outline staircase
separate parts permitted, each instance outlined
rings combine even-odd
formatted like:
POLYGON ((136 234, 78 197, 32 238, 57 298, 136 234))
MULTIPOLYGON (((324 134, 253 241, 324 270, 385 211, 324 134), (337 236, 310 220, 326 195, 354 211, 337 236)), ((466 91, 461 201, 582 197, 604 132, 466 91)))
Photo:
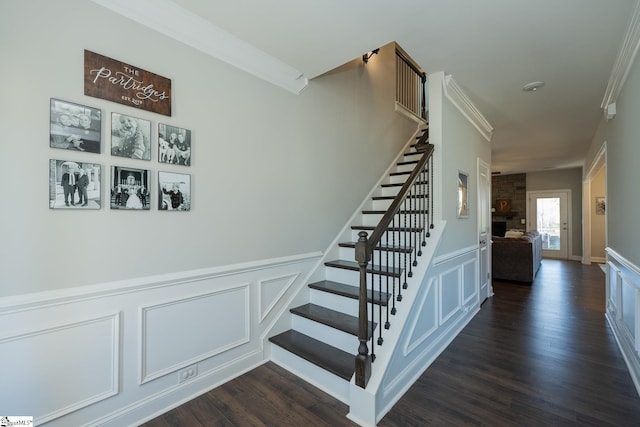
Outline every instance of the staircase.
POLYGON ((429 218, 434 206, 428 207, 431 190, 409 192, 400 206, 393 200, 411 176, 415 186, 428 186, 429 172, 422 164, 418 175, 412 173, 428 145, 428 126, 419 132, 417 143, 410 146, 361 214, 359 222, 351 226, 350 240, 338 244, 339 259, 324 262, 324 280, 308 284, 309 302, 291 309, 291 329, 269 338, 272 345, 272 360, 278 363, 342 401, 349 403, 349 383, 354 374, 358 353, 363 341, 369 342, 371 353, 364 356, 371 362, 375 361, 374 346, 383 344, 382 329, 378 326, 382 321, 385 329, 389 329, 396 311, 396 305, 402 302, 402 289, 407 287, 407 281, 425 243, 420 236, 429 237, 429 218), (373 251, 372 262, 363 267, 355 260, 356 242, 372 234, 380 221, 391 214, 387 210, 395 204, 399 219, 386 228, 385 236, 373 251), (366 323, 360 321, 358 315, 363 312, 359 300, 360 293, 361 273, 365 274, 367 302, 362 304, 370 306, 366 323), (418 213, 422 216, 419 220, 414 218, 418 213))

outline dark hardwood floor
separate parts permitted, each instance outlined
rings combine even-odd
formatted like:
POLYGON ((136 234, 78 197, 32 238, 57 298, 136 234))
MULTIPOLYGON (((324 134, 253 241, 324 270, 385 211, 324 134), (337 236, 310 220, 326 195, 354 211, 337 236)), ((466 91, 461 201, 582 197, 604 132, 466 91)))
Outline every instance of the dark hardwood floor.
MULTIPOLYGON (((603 272, 597 265, 585 266, 577 262, 545 260, 533 285, 494 281, 494 296, 485 302, 480 312, 380 422, 380 427, 437 425, 442 426, 640 426, 640 400, 604 315, 605 293, 603 272)), ((245 426, 356 426, 346 418, 347 406, 270 362, 144 424, 144 427, 245 426)))

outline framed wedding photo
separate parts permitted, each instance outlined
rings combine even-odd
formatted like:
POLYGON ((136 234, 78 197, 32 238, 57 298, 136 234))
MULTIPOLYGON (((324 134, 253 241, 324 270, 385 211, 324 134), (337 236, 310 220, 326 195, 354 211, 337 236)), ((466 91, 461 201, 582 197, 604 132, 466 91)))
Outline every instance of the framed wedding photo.
POLYGON ((191 178, 189 174, 184 174, 168 172, 158 172, 158 209, 162 211, 190 211, 191 203, 191 178))
POLYGON ((191 162, 191 131, 187 129, 177 127, 161 123, 158 123, 158 161, 162 163, 174 164, 186 166, 190 166, 191 162))
POLYGON ((62 160, 49 159, 49 205, 50 209, 72 209, 95 210, 100 209, 102 204, 101 199, 101 165, 93 163, 62 160))
POLYGON ((151 123, 150 121, 114 112, 112 113, 111 128, 111 155, 116 156, 144 160, 151 160, 151 147, 150 143, 151 129, 151 123))
POLYGON ((111 209, 126 210, 150 210, 150 203, 151 198, 150 185, 150 170, 116 166, 111 167, 110 203, 111 209))
POLYGON ((50 101, 50 147, 83 152, 100 153, 101 145, 102 116, 100 109, 51 98, 50 101))
POLYGON ((457 189, 457 218, 468 218, 469 214, 468 209, 469 209, 468 202, 468 179, 469 175, 466 173, 458 170, 457 189))

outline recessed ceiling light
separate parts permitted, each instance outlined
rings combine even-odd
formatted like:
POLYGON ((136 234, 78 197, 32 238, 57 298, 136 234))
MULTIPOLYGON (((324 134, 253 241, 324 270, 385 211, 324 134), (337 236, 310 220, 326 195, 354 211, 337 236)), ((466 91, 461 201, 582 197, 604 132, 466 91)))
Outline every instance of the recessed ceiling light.
POLYGON ((536 91, 542 87, 545 83, 540 81, 536 81, 527 84, 521 89, 526 92, 531 92, 536 91))

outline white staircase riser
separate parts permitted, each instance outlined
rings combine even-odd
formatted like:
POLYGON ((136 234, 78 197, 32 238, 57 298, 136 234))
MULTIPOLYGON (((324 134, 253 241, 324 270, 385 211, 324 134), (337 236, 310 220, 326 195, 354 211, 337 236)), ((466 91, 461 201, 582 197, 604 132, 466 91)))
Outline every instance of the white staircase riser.
MULTIPOLYGON (((356 286, 359 282, 359 272, 344 269, 332 268, 328 268, 327 271, 327 279, 336 282, 348 284, 352 286, 356 286)), ((386 276, 374 275, 374 289, 377 291, 379 283, 379 277, 382 277, 382 282, 383 286, 386 285, 386 276)), ((371 285, 371 275, 367 273, 367 283, 370 288, 371 285)), ((404 284, 404 275, 401 275, 399 282, 404 284)), ((389 281, 390 285, 392 282, 390 276, 389 281)))
MULTIPOLYGON (((310 295, 310 302, 319 305, 354 316, 358 316, 359 308, 358 300, 337 295, 321 291, 313 290, 312 288, 310 295)), ((376 308, 374 311, 374 322, 379 323, 379 312, 376 308)), ((383 311, 387 309, 384 306, 383 311)))
POLYGON ((416 164, 412 163, 409 164, 399 165, 396 166, 396 172, 411 172, 415 168, 416 164))
POLYGON ((328 343, 332 346, 340 349, 348 353, 357 354, 358 344, 357 336, 352 335, 312 320, 300 316, 294 315, 292 318, 292 329, 321 341, 328 343))
POLYGON ((272 361, 288 370, 303 379, 344 403, 349 404, 349 382, 311 363, 276 345, 271 344, 271 353, 272 361))
MULTIPOLYGON (((412 237, 409 235, 413 233, 398 232, 388 233, 388 241, 389 245, 412 246, 412 242, 416 241, 416 236, 412 237)), ((359 232, 362 230, 352 230, 351 237, 351 242, 357 242, 359 238, 359 232)), ((367 232, 367 236, 371 236, 372 230, 364 230, 367 232)), ((383 244, 387 242, 387 237, 383 237, 382 242, 383 244)), ((419 241, 422 237, 421 233, 417 238, 419 241)), ((351 258, 346 260, 352 260, 351 258)))
POLYGON ((383 214, 364 214, 362 215, 361 216, 361 224, 359 225, 372 226, 377 226, 377 225, 383 217, 383 214))
MULTIPOLYGON (((390 266, 400 267, 400 264, 404 265, 404 256, 409 254, 402 253, 401 257, 399 252, 383 251, 374 251, 372 261, 375 265, 390 266), (394 254, 395 256, 395 265, 394 262, 394 254)), ((355 260, 355 248, 340 248, 340 259, 344 260, 353 261, 355 260)), ((418 259, 419 262, 419 256, 418 259)))
POLYGON ((406 182, 406 181, 409 176, 408 174, 406 174, 401 175, 390 175, 388 179, 387 183, 393 184, 402 183, 406 182))
POLYGON ((396 196, 401 188, 402 187, 396 186, 392 186, 394 187, 381 187, 380 194, 382 196, 396 196))

